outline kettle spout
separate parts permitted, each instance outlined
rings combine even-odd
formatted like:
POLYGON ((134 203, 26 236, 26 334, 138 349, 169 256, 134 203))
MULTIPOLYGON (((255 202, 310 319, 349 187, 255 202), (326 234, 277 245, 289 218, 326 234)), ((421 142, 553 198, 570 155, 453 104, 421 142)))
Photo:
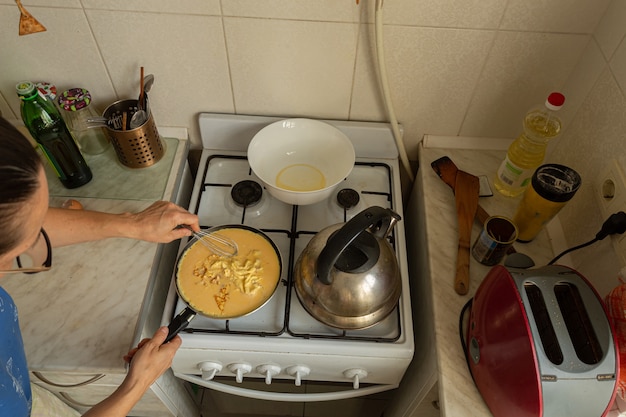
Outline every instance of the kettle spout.
POLYGON ((386 237, 390 234, 392 230, 399 221, 401 220, 401 216, 391 210, 389 210, 390 218, 389 223, 385 232, 383 236, 386 237))

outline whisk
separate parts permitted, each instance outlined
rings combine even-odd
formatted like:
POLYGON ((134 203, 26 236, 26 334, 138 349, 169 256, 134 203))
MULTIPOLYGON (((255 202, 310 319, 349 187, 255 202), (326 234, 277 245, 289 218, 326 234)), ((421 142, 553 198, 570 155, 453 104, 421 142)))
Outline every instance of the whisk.
POLYGON ((226 257, 231 257, 237 255, 238 251, 238 245, 231 239, 213 232, 202 230, 198 232, 194 231, 189 225, 180 225, 179 227, 184 228, 192 232, 195 238, 212 252, 218 255, 226 257))

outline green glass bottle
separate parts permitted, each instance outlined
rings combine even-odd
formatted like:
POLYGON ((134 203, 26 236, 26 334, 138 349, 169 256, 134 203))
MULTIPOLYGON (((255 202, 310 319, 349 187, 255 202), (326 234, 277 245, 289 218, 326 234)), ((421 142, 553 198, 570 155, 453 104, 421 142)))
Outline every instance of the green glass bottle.
POLYGON ((23 122, 39 146, 58 176, 62 184, 69 189, 76 188, 89 182, 92 178, 92 173, 58 111, 51 101, 47 100, 39 91, 32 82, 25 81, 17 84, 16 89, 21 101, 20 109, 23 122))

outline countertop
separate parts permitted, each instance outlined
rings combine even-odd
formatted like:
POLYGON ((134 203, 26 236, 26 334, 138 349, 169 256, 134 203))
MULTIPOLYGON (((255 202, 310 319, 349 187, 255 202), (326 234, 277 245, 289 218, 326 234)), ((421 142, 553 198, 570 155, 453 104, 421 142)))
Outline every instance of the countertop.
MULTIPOLYGON (((102 373, 116 373, 127 372, 122 358, 141 336, 145 322, 145 313, 151 301, 154 270, 165 248, 178 242, 165 245, 127 239, 110 239, 53 249, 53 268, 49 271, 33 275, 6 275, 0 283, 12 296, 17 304, 28 363, 30 371, 72 371, 102 373)), ((94 181, 74 190, 66 190, 58 185, 58 180, 49 172, 50 206, 59 206, 69 197, 79 200, 86 209, 118 213, 141 211, 157 200, 175 200, 186 163, 188 148, 186 129, 158 129, 167 147, 165 156, 153 166, 134 170, 126 168, 119 163, 112 148, 100 155, 85 157, 94 172, 94 181)))
MULTIPOLYGON (((477 176, 486 175, 492 188, 493 184, 492 178, 505 155, 509 142, 497 142, 497 149, 467 149, 449 148, 450 142, 426 137, 419 150, 419 170, 416 188, 423 190, 422 209, 425 216, 425 231, 431 295, 435 346, 437 361, 437 378, 439 386, 439 402, 442 416, 458 417, 467 416, 477 417, 492 416, 471 378, 462 348, 458 329, 460 313, 464 305, 475 293, 479 285, 490 268, 479 263, 470 255, 470 289, 467 295, 458 295, 453 288, 458 232, 454 195, 451 188, 442 181, 431 168, 431 162, 446 155, 462 170, 477 176)), ((537 266, 547 264, 553 257, 553 247, 558 247, 560 225, 556 217, 531 244, 514 243, 515 250, 531 256, 537 266)), ((513 198, 503 197, 494 188, 492 197, 481 197, 479 202, 490 215, 501 215, 511 218, 521 197, 513 198)), ((472 245, 482 228, 478 223, 474 222, 471 241, 472 245)))

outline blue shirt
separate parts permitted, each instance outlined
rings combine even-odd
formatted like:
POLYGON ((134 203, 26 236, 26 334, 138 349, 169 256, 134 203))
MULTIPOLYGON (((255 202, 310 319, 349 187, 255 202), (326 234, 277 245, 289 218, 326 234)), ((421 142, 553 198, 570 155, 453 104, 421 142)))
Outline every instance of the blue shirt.
POLYGON ((9 294, 0 286, 0 416, 23 417, 29 417, 32 404, 32 396, 24 347, 19 326, 17 308, 9 294))

